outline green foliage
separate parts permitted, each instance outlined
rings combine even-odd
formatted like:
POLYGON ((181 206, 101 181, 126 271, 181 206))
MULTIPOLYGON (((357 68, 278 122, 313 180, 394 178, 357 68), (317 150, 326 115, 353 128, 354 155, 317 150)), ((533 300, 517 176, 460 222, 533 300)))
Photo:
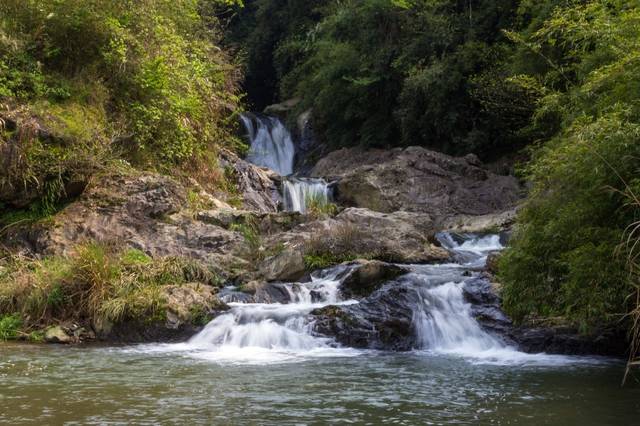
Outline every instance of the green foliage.
MULTIPOLYGON (((171 166, 185 162, 226 141, 234 145, 229 119, 239 100, 236 94, 234 70, 224 52, 215 46, 218 24, 213 16, 206 16, 197 0, 148 0, 143 5, 131 1, 117 2, 101 0, 55 0, 37 1, 7 0, 0 3, 0 99, 29 104, 33 111, 42 111, 53 132, 74 145, 92 142, 96 146, 75 150, 65 145, 59 154, 95 151, 116 142, 117 151, 142 164, 171 166)), ((213 1, 226 7, 241 3, 236 1, 213 1)), ((37 158, 31 164, 41 164, 37 158)))
POLYGON ((71 255, 49 257, 41 260, 18 258, 11 259, 0 277, 0 314, 16 314, 28 327, 40 327, 56 320, 94 321, 102 319, 118 322, 129 320, 147 320, 164 316, 166 304, 164 288, 168 286, 178 286, 196 282, 217 287, 221 284, 217 274, 194 260, 179 258, 152 259, 141 251, 133 249, 121 250, 100 244, 88 243, 77 247, 71 255))
MULTIPOLYGON (((298 97, 302 99, 299 109, 313 108, 316 128, 326 141, 339 146, 361 145, 372 146, 422 145, 458 154, 473 151, 484 155, 496 149, 508 150, 515 135, 506 125, 499 126, 490 121, 495 115, 484 115, 485 106, 474 94, 478 81, 473 78, 507 57, 500 29, 508 27, 514 17, 517 0, 463 2, 450 0, 426 0, 306 1, 258 0, 249 2, 236 23, 231 38, 249 46, 247 84, 253 87, 254 74, 259 75, 261 84, 267 79, 266 88, 278 88, 282 97, 298 97), (249 27, 244 23, 248 20, 253 24, 249 27)), ((261 96, 267 102, 275 100, 273 94, 261 96)), ((509 100, 518 103, 517 92, 509 100)), ((529 106, 520 115, 533 112, 529 106)))
POLYGON ((10 315, 0 316, 0 341, 3 341, 15 339, 19 336, 19 332, 22 325, 22 321, 19 315, 14 314, 10 315))
POLYGON ((640 20, 640 9, 630 2, 597 0, 557 9, 539 29, 520 42, 548 61, 548 68, 538 75, 530 76, 546 89, 535 114, 535 125, 543 125, 553 116, 560 127, 550 141, 533 151, 533 160, 527 168, 533 187, 528 201, 519 215, 518 226, 512 244, 500 261, 500 274, 504 283, 504 306, 519 321, 528 316, 562 316, 579 325, 584 330, 607 324, 617 324, 628 309, 626 299, 632 290, 623 249, 618 251, 626 227, 637 220, 637 209, 627 207, 626 186, 637 177, 640 152, 640 39, 637 30, 640 20))
POLYGON ((333 216, 337 213, 338 207, 337 205, 333 203, 328 201, 325 197, 319 195, 315 196, 310 193, 305 200, 306 210, 307 214, 317 218, 328 216, 333 216))
POLYGON ((338 255, 330 253, 325 252, 318 254, 305 254, 303 257, 305 264, 306 268, 311 271, 316 270, 327 268, 341 263, 355 260, 363 257, 360 257, 354 254, 342 254, 338 255))

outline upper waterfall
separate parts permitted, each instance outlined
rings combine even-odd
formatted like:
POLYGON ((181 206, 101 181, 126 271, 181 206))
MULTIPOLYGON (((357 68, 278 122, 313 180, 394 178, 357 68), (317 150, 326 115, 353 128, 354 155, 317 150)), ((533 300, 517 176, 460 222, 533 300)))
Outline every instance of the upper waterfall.
POLYGON ((274 171, 283 176, 287 176, 293 174, 293 168, 295 149, 291 135, 284 125, 281 120, 275 117, 261 116, 250 114, 242 114, 241 117, 242 122, 247 132, 247 136, 251 144, 250 150, 246 160, 259 166, 266 167, 274 171))

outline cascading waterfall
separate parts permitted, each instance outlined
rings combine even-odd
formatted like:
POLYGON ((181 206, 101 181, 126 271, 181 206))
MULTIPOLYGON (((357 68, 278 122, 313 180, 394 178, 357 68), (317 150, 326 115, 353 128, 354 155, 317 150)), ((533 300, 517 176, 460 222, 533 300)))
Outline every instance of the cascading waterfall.
POLYGON ((304 178, 286 178, 282 184, 282 189, 285 207, 289 211, 295 211, 305 213, 311 203, 316 203, 316 205, 325 205, 330 202, 331 192, 328 183, 322 179, 304 178))
POLYGON ((289 303, 284 304, 244 303, 228 303, 232 308, 230 312, 215 319, 187 343, 188 348, 207 352, 217 357, 240 357, 249 353, 256 355, 259 360, 273 361, 288 358, 293 354, 304 354, 312 351, 324 353, 337 350, 344 354, 350 352, 334 348, 330 339, 316 336, 312 333, 312 323, 307 316, 312 310, 329 305, 349 304, 355 301, 341 301, 339 289, 340 282, 336 277, 345 269, 336 268, 323 277, 312 276, 311 281, 306 283, 287 284, 286 288, 289 295, 289 303))
MULTIPOLYGON (((342 299, 340 291, 341 280, 352 266, 343 265, 313 275, 310 282, 282 284, 288 294, 288 303, 240 303, 231 301, 244 300, 231 288, 220 297, 232 307, 229 312, 216 318, 186 343, 172 346, 173 350, 188 351, 195 357, 212 360, 234 362, 282 362, 314 356, 354 356, 363 352, 341 347, 331 338, 318 336, 314 331, 313 310, 330 305, 356 305, 359 301, 342 299)), ((440 234, 439 240, 461 260, 456 263, 433 265, 413 265, 410 272, 399 281, 414 290, 418 296, 410 302, 413 313, 413 327, 418 345, 417 349, 428 353, 451 354, 485 362, 511 363, 515 362, 556 363, 559 358, 542 354, 532 355, 519 352, 482 328, 473 316, 471 306, 465 299, 463 289, 466 281, 470 279, 468 272, 483 264, 490 252, 502 248, 499 237, 494 235, 480 237, 465 235, 454 238, 448 234, 440 234)))
POLYGON ((251 114, 242 114, 241 118, 251 144, 250 150, 246 160, 261 167, 266 167, 283 176, 287 176, 293 174, 293 166, 295 149, 291 135, 282 122, 277 117, 259 116, 251 114))
MULTIPOLYGON (((250 151, 246 160, 261 167, 266 167, 285 177, 292 174, 295 154, 295 147, 290 133, 278 117, 260 116, 249 114, 242 114, 241 118, 251 145, 250 151)), ((310 202, 325 204, 331 199, 329 184, 322 179, 290 177, 283 180, 282 191, 285 210, 305 213, 310 202)))

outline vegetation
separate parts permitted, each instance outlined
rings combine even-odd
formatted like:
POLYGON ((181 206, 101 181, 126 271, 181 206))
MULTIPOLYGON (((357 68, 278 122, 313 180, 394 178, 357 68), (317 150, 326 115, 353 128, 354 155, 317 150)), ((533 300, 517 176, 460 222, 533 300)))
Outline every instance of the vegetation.
POLYGON ((320 218, 328 216, 333 216, 337 213, 338 209, 337 205, 329 201, 324 197, 320 195, 315 195, 309 194, 306 198, 305 202, 306 208, 306 214, 307 214, 315 218, 320 218))
POLYGON ((15 257, 8 259, 0 274, 0 338, 15 338, 17 329, 40 329, 52 323, 70 320, 91 325, 104 319, 114 323, 130 320, 146 320, 150 318, 163 318, 166 309, 165 288, 195 282, 211 285, 219 285, 217 275, 194 261, 181 258, 152 259, 142 252, 134 249, 125 250, 93 243, 78 246, 69 256, 56 256, 38 260, 15 257))
MULTIPOLYGON (((526 120, 532 108, 528 105, 516 115, 512 114, 490 116, 486 114, 483 101, 498 93, 504 98, 511 94, 510 102, 521 103, 529 97, 517 86, 475 77, 489 71, 505 56, 507 40, 499 29, 509 28, 515 18, 516 0, 462 2, 450 0, 428 0, 306 1, 258 0, 246 2, 248 9, 239 14, 230 38, 247 51, 248 83, 253 88, 254 73, 274 92, 279 91, 282 98, 297 97, 301 99, 300 110, 313 107, 315 124, 321 136, 331 143, 341 146, 359 144, 367 146, 422 145, 457 154, 475 151, 480 154, 489 154, 497 149, 504 151, 517 146, 515 134, 502 120, 526 120)), ((259 97, 254 99, 259 108, 276 97, 259 91, 259 97)))
MULTIPOLYGON (((86 180, 87 176, 118 158, 124 158, 136 166, 164 170, 202 163, 206 167, 213 161, 210 153, 222 146, 238 146, 231 125, 239 100, 236 88, 237 72, 225 53, 215 45, 219 38, 218 23, 197 0, 148 0, 142 5, 132 1, 118 2, 102 0, 51 0, 39 1, 7 0, 0 3, 0 103, 3 111, 0 117, 0 151, 3 155, 4 169, 0 176, 0 193, 36 188, 39 202, 46 207, 65 195, 69 183, 86 180)), ((229 4, 234 2, 221 0, 212 3, 229 4)))
POLYGON ((640 10, 630 1, 591 1, 558 9, 531 35, 519 39, 520 44, 546 60, 549 67, 542 73, 519 77, 522 84, 536 84, 543 95, 537 107, 533 125, 546 126, 550 123, 558 123, 557 130, 549 141, 533 149, 533 160, 525 170, 533 185, 527 204, 520 214, 517 232, 500 263, 505 306, 516 319, 522 320, 529 316, 562 316, 588 330, 597 326, 618 325, 627 311, 626 300, 632 289, 621 240, 628 225, 637 220, 639 208, 627 205, 626 187, 637 189, 638 157, 640 153, 640 38, 637 31, 640 20, 640 10))

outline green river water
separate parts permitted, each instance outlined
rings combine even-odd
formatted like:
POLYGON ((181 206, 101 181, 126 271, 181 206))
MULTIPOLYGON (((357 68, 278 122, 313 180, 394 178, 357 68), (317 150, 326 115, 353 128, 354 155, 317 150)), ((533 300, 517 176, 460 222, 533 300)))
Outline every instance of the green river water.
POLYGON ((589 358, 555 358, 552 362, 491 363, 451 356, 422 353, 396 354, 348 350, 265 361, 256 358, 252 361, 235 362, 198 357, 187 351, 164 350, 163 346, 105 347, 68 347, 4 344, 0 346, 0 423, 9 425, 82 424, 178 424, 183 425, 246 424, 293 425, 316 424, 394 424, 581 425, 640 425, 640 388, 619 388, 623 365, 618 361, 589 358))

